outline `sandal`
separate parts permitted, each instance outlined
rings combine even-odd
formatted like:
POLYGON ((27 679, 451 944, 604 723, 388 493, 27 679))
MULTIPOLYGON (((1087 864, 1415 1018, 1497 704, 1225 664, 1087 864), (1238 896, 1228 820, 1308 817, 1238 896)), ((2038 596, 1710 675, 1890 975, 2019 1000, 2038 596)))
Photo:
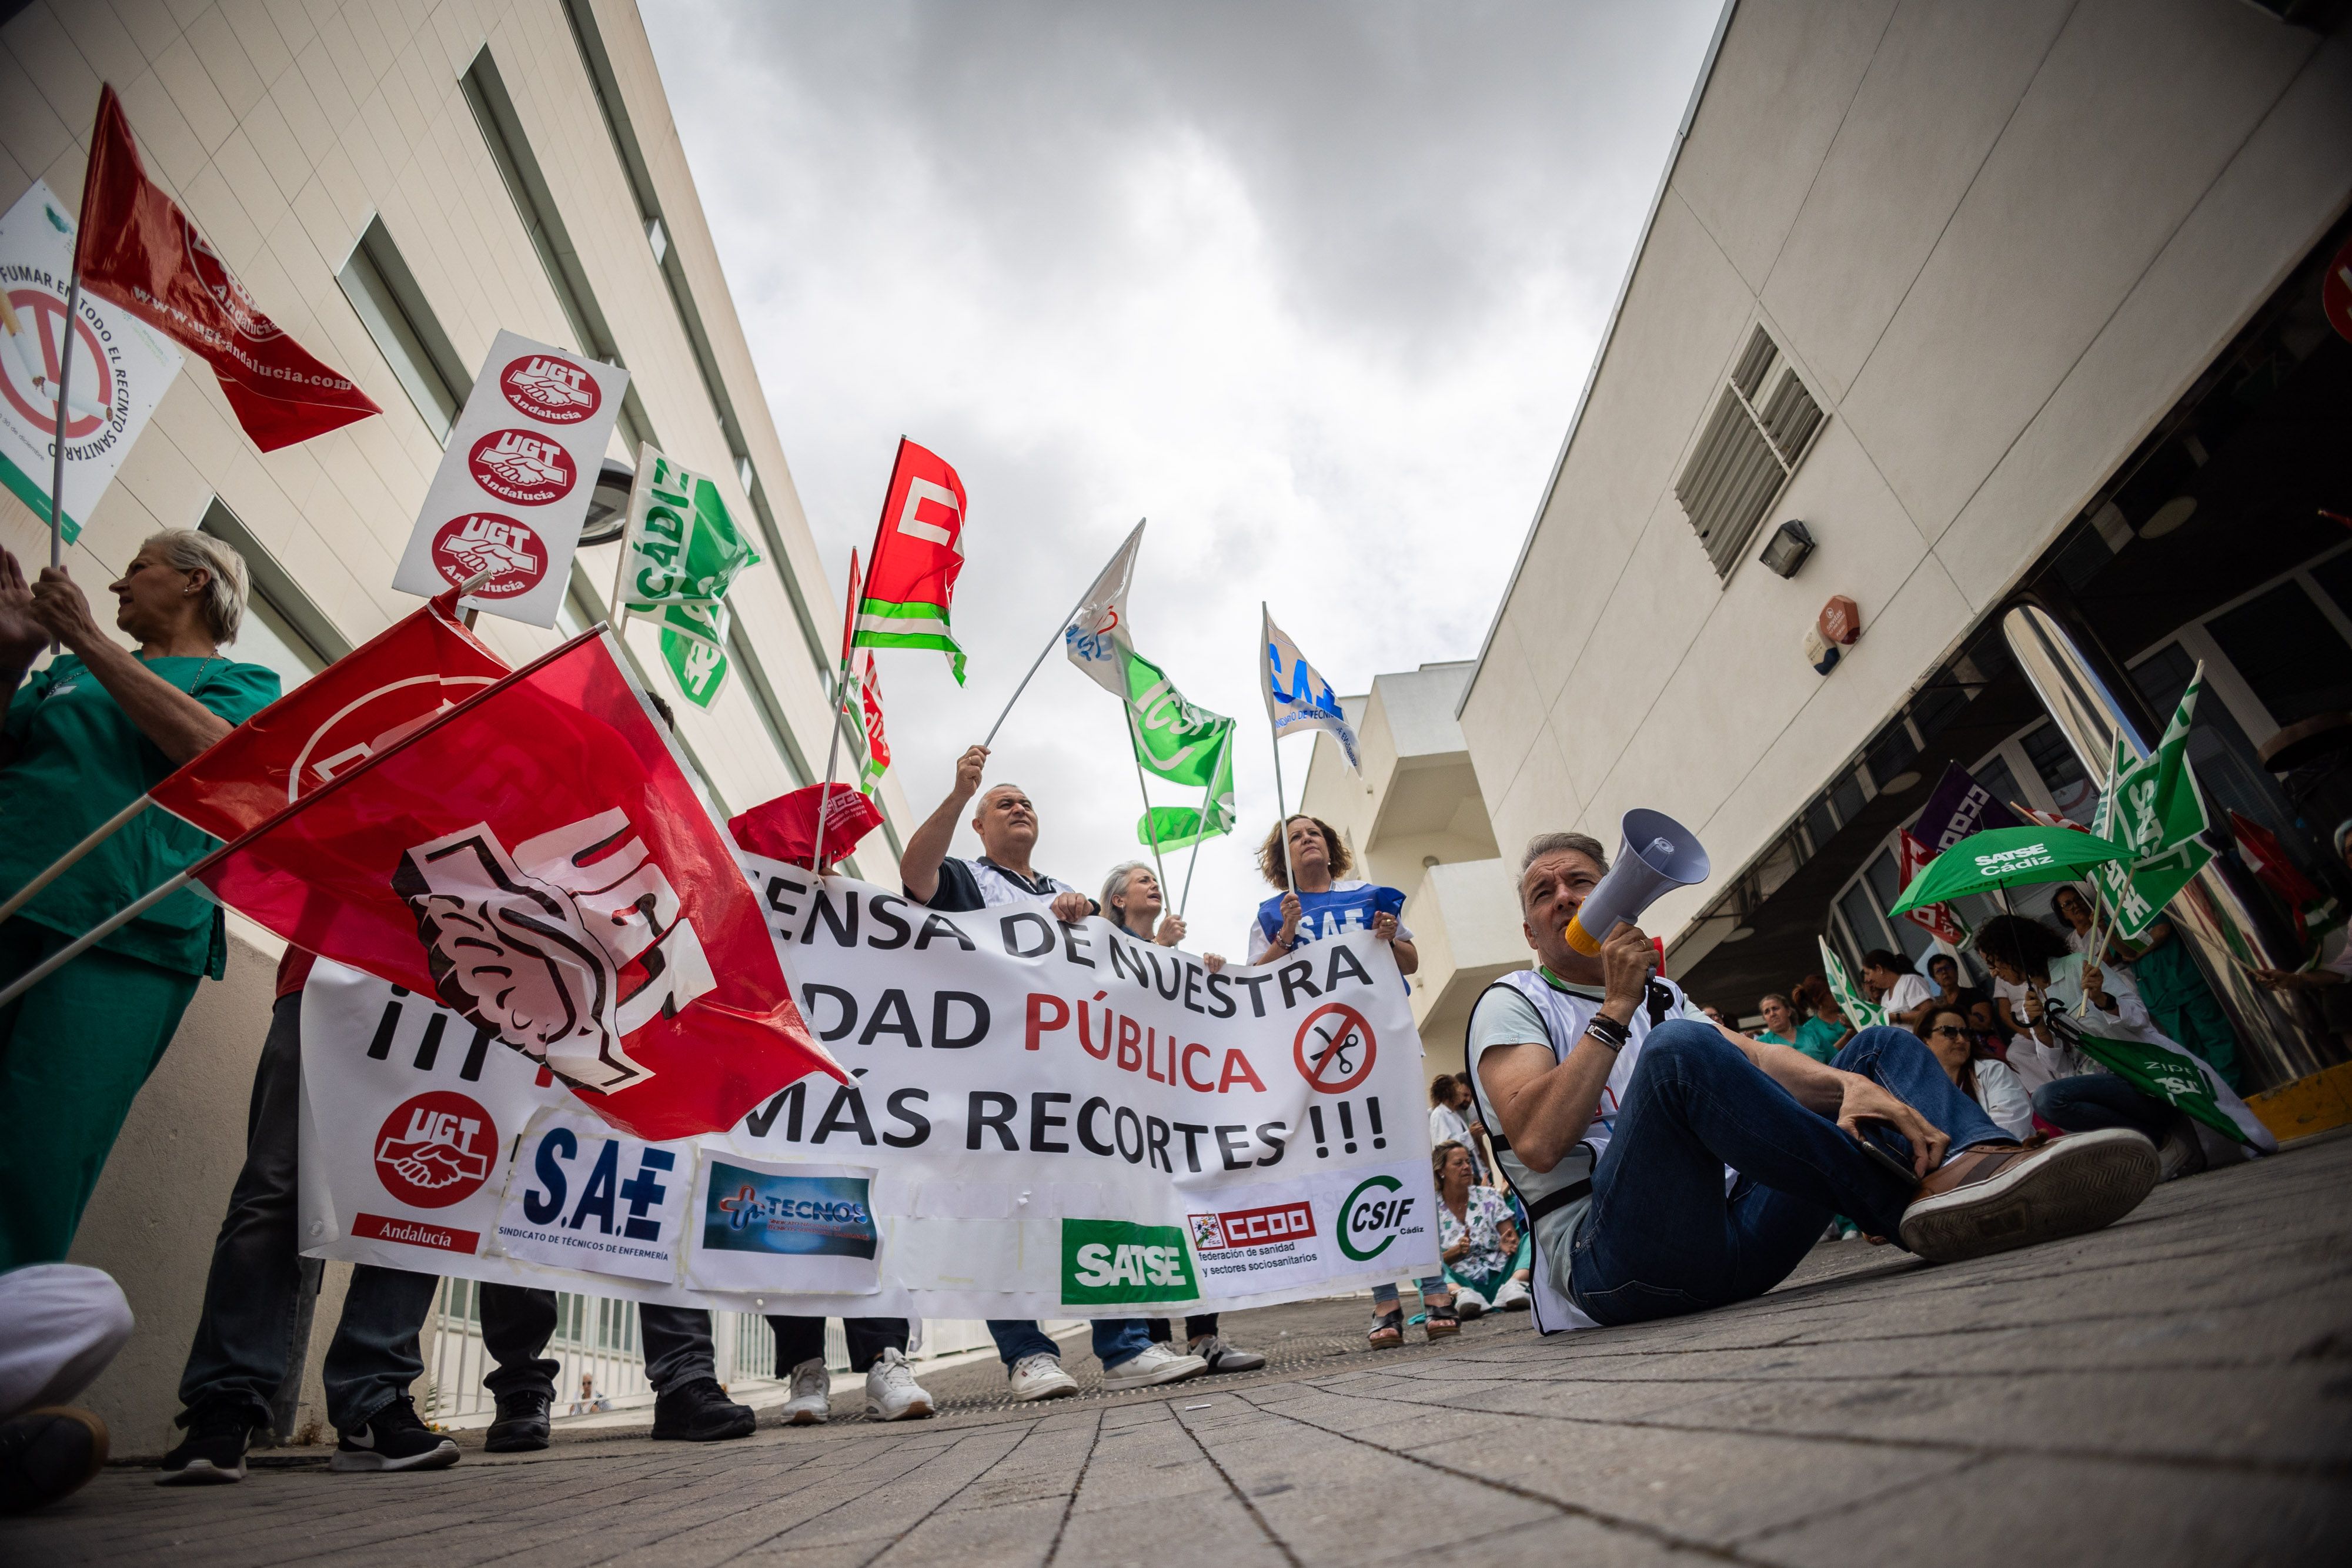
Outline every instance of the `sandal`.
POLYGON ((1402 1314, 1401 1308, 1394 1308, 1375 1317, 1368 1334, 1368 1342, 1370 1349, 1398 1348, 1403 1342, 1402 1314))
POLYGON ((1448 1301, 1444 1303, 1431 1303, 1426 1306, 1424 1331, 1427 1339, 1433 1342, 1441 1338, 1453 1336, 1460 1333, 1461 1324, 1454 1302, 1448 1301))

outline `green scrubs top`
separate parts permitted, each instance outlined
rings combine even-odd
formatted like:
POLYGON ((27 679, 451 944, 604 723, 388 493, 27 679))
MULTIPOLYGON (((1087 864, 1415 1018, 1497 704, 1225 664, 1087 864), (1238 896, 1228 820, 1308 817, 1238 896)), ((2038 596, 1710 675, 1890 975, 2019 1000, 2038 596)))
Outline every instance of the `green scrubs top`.
MULTIPOLYGON (((0 890, 14 892, 174 768, 171 760, 142 733, 78 657, 67 653, 26 679, 8 704, 3 732, 11 758, 0 773, 0 890)), ((156 807, 151 807, 45 889, 16 916, 76 937, 216 848, 218 841, 156 807)), ((100 943, 98 946, 184 974, 220 977, 226 957, 222 916, 215 906, 190 889, 165 900, 100 943)), ((192 696, 234 727, 280 695, 279 676, 265 667, 215 657, 159 657, 144 661, 146 670, 192 696)))
POLYGON ((1846 1032, 1843 1027, 1818 1018, 1808 1018, 1799 1025, 1794 1047, 1817 1061, 1826 1063, 1833 1059, 1838 1049, 1837 1043, 1846 1032))

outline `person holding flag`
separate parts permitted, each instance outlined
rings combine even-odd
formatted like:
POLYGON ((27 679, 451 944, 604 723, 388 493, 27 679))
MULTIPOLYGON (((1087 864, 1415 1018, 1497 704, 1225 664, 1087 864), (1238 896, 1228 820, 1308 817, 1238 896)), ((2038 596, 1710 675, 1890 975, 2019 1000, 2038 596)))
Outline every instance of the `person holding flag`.
MULTIPOLYGON (((0 550, 0 897, 14 894, 148 789, 279 695, 278 675, 220 653, 236 636, 247 601, 247 565, 232 548, 195 530, 168 529, 149 537, 114 583, 115 624, 135 645, 126 649, 99 625, 83 593, 61 567, 47 568, 29 585, 14 556, 0 550), (37 674, 26 672, 52 639, 65 651, 37 674)), ((201 978, 224 975, 226 949, 222 913, 192 892, 162 902, 0 1009, 0 1113, 11 1132, 0 1155, 0 1270, 66 1259, 82 1212, 132 1101, 169 1044, 201 978)), ((162 811, 142 813, 41 890, 0 927, 0 985, 20 977, 213 847, 206 833, 162 811)))

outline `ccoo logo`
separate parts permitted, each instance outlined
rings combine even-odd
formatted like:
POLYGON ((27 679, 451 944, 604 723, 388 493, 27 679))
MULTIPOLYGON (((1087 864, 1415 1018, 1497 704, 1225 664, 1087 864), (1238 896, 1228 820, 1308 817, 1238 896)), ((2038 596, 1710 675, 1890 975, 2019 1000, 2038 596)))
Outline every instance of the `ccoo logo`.
POLYGON ((392 1197, 413 1208, 445 1208, 466 1200, 482 1186, 492 1171, 499 1142, 498 1128, 488 1113, 471 1098, 453 1091, 435 1090, 415 1095, 394 1110, 380 1128, 373 1154, 379 1181, 392 1197))
POLYGON ((431 548, 434 567, 451 586, 459 586, 487 569, 499 574, 472 591, 477 599, 509 599, 527 592, 538 585, 547 567, 547 553, 535 530, 515 519, 499 513, 467 513, 446 522, 436 532, 431 548))
POLYGON ((470 450, 468 461, 472 477, 485 491, 518 505, 541 506, 561 499, 572 490, 576 479, 576 468, 569 452, 556 441, 529 431, 509 428, 492 431, 479 439, 470 450))
POLYGON ((580 423, 594 416, 602 402, 602 392, 595 379, 585 367, 569 361, 541 354, 527 354, 510 361, 499 377, 499 387, 511 406, 527 416, 547 423, 567 425, 580 423))

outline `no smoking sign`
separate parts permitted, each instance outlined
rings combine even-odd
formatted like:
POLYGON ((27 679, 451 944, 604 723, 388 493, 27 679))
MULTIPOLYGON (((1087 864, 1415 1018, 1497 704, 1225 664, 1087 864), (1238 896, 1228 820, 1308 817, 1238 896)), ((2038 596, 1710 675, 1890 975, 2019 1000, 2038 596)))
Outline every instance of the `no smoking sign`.
POLYGON ((1360 1012, 1342 1003, 1327 1003, 1307 1016, 1294 1039, 1294 1063, 1310 1088, 1321 1093, 1342 1094, 1353 1089, 1370 1075, 1376 1059, 1377 1042, 1373 1030, 1360 1012))

